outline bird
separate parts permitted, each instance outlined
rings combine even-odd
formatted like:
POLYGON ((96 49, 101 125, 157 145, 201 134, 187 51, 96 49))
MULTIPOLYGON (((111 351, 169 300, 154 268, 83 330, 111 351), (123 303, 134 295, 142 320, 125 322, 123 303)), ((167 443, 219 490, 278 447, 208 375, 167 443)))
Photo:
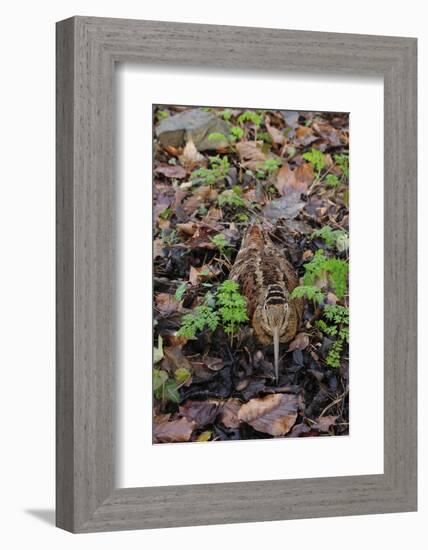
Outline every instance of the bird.
POLYGON ((230 279, 238 283, 247 303, 247 313, 257 338, 263 345, 273 344, 274 350, 274 359, 275 379, 278 383, 279 373, 279 344, 292 341, 299 328, 303 313, 303 301, 298 298, 291 298, 291 293, 299 283, 297 273, 281 251, 273 242, 266 227, 259 223, 253 223, 246 230, 239 250, 229 275, 230 279))

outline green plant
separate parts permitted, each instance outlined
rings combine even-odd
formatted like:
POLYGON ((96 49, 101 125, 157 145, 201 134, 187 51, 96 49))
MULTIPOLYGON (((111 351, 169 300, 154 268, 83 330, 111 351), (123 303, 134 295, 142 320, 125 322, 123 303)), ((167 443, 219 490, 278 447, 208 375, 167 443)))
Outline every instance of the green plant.
POLYGON ((233 338, 234 333, 236 326, 245 322, 248 320, 246 305, 246 299, 239 293, 239 285, 234 281, 230 280, 226 280, 219 286, 216 297, 219 307, 219 312, 224 330, 228 334, 233 338))
POLYGON ((334 161, 338 164, 343 174, 346 178, 349 178, 349 156, 346 154, 338 154, 334 155, 334 161))
POLYGON ((160 121, 169 117, 169 113, 167 111, 163 110, 158 110, 156 114, 157 121, 160 122, 160 121))
POLYGON ((226 156, 221 157, 217 155, 218 156, 210 157, 209 156, 210 168, 202 167, 192 172, 191 177, 190 175, 191 180, 195 180, 209 185, 214 185, 218 181, 225 178, 230 168, 228 157, 226 156))
POLYGON ((257 166, 257 170, 256 174, 259 179, 264 179, 268 175, 270 175, 278 170, 278 168, 282 165, 282 161, 277 158, 267 158, 264 162, 257 166))
POLYGON ((220 233, 209 239, 216 246, 222 255, 225 255, 227 248, 231 246, 230 245, 223 233, 220 233))
POLYGON ((318 238, 322 238, 325 242, 328 247, 336 246, 337 250, 341 252, 345 251, 349 246, 349 240, 348 236, 346 232, 340 229, 336 230, 332 230, 329 226, 325 226, 320 229, 313 232, 310 239, 318 238))
POLYGON ((321 170, 325 167, 325 156, 322 152, 317 149, 312 148, 311 151, 307 152, 302 155, 303 158, 312 164, 315 170, 320 174, 321 170))
POLYGON ((153 369, 153 392, 156 399, 162 400, 163 403, 170 401, 174 403, 180 403, 180 395, 178 390, 178 386, 176 381, 172 379, 168 379, 168 375, 165 371, 158 369, 153 369))
POLYGON ((226 109, 222 111, 221 110, 218 114, 225 120, 228 121, 231 119, 232 115, 232 111, 230 109, 226 109))
POLYGON ((340 185, 340 181, 338 177, 336 175, 332 174, 327 174, 325 178, 325 183, 327 187, 331 187, 336 188, 340 185))
POLYGON ((176 335, 189 339, 196 339, 196 333, 202 331, 207 328, 213 331, 217 328, 218 322, 218 315, 213 309, 213 308, 207 305, 200 305, 195 308, 192 313, 184 315, 181 321, 181 326, 176 335))
POLYGON ((238 213, 236 216, 236 220, 239 222, 243 223, 248 222, 250 218, 249 217, 247 214, 243 213, 238 213))
POLYGON ((230 128, 230 134, 229 138, 231 141, 235 141, 241 139, 244 135, 244 131, 241 127, 237 126, 234 126, 230 128))
POLYGON ((238 119, 237 119, 240 124, 244 123, 248 121, 255 125, 257 127, 261 126, 262 120, 262 116, 258 114, 253 111, 245 111, 245 112, 240 115, 239 115, 238 119))
POLYGON ((174 299, 177 301, 181 301, 187 289, 187 284, 188 283, 184 282, 177 288, 175 293, 174 295, 174 299))
POLYGON ((230 190, 225 190, 219 195, 217 200, 220 207, 226 206, 237 207, 241 207, 245 206, 245 201, 235 189, 230 190))
POLYGON ((322 250, 317 250, 312 260, 304 265, 305 273, 303 280, 305 286, 314 286, 317 281, 327 278, 329 281, 335 293, 339 299, 343 299, 347 286, 348 263, 345 261, 335 257, 327 257, 322 250))
POLYGON ((324 298, 324 294, 321 289, 315 286, 302 285, 297 287, 292 291, 291 296, 293 298, 305 298, 311 300, 315 303, 320 304, 322 303, 324 298))
POLYGON ((326 357, 326 362, 330 367, 335 368, 340 367, 340 361, 345 343, 349 343, 349 309, 346 307, 338 305, 326 305, 323 312, 323 315, 326 320, 321 319, 316 322, 318 328, 325 334, 331 338, 335 339, 326 357))

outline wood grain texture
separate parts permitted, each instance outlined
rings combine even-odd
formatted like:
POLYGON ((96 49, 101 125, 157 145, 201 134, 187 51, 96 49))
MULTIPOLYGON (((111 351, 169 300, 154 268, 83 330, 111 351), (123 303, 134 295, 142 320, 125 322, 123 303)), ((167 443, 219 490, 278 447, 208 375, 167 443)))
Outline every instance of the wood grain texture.
POLYGON ((360 514, 411 511, 416 509, 417 494, 416 401, 416 39, 407 38, 355 35, 159 22, 76 17, 57 24, 57 525, 72 532, 84 532, 360 514), (166 487, 115 489, 114 483, 115 251, 115 208, 113 106, 114 63, 126 62, 254 71, 335 72, 341 74, 383 75, 385 87, 385 318, 385 374, 384 475, 166 487))

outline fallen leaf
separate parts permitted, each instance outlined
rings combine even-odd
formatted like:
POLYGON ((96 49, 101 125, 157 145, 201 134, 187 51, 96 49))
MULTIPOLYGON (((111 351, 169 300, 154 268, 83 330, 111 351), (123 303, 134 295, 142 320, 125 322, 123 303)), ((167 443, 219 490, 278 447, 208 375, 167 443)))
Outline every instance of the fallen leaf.
POLYGON ((222 359, 218 358, 205 356, 201 361, 192 361, 192 365, 195 378, 201 381, 206 381, 211 379, 216 376, 218 371, 224 367, 224 363, 222 359))
POLYGON ((153 357, 154 363, 156 363, 160 361, 164 357, 163 348, 163 340, 161 335, 159 335, 158 338, 158 346, 154 348, 153 353, 153 357))
POLYGON ((153 259, 155 259, 158 257, 163 257, 164 255, 163 251, 164 251, 165 246, 162 240, 163 239, 155 239, 153 242, 153 259))
POLYGON ((179 156, 179 160, 182 166, 188 170, 192 170, 194 168, 203 164, 206 160, 204 156, 198 152, 197 148, 196 148, 192 139, 189 140, 183 150, 183 154, 179 156))
POLYGON ((169 415, 159 415, 154 418, 153 434, 155 443, 164 443, 185 442, 189 440, 195 426, 194 422, 185 418, 181 418, 177 420, 168 421, 169 415))
POLYGON ((174 296, 170 294, 166 293, 158 293, 155 297, 156 307, 163 316, 167 316, 172 314, 181 310, 182 308, 180 301, 176 300, 174 296))
POLYGON ((299 117, 299 113, 296 111, 281 111, 282 117, 283 115, 284 120, 288 127, 295 128, 298 126, 299 117))
POLYGON ((280 194, 283 196, 289 196, 296 193, 300 196, 302 194, 307 194, 308 188, 308 183, 313 182, 313 177, 308 169, 301 166, 292 171, 286 162, 279 170, 276 177, 275 186, 280 194))
POLYGON ((286 141, 286 139, 282 131, 281 131, 275 127, 271 126, 269 117, 266 117, 265 122, 266 128, 268 132, 272 139, 273 143, 280 145, 283 145, 286 141))
POLYGON ((238 416, 239 410, 242 404, 241 401, 235 398, 231 398, 223 402, 223 403, 219 417, 219 420, 225 427, 234 429, 239 427, 240 422, 238 416))
POLYGON ((201 428, 213 423, 219 412, 219 401, 215 400, 205 401, 188 400, 179 407, 180 414, 188 420, 193 422, 201 428))
POLYGON ((264 144, 262 141, 241 141, 236 144, 236 148, 239 155, 241 159, 243 166, 248 168, 252 170, 256 170, 260 164, 266 160, 266 155, 262 151, 260 147, 264 144))
POLYGON ((316 141, 317 141, 318 137, 314 135, 312 128, 305 126, 300 126, 296 128, 296 144, 306 146, 316 141))
POLYGON ((185 369, 190 372, 192 371, 192 366, 190 362, 184 354, 183 354, 180 346, 173 347, 164 347, 164 356, 174 368, 175 370, 180 369, 185 369))
POLYGON ((189 282, 193 285, 197 285, 201 282, 206 281, 218 276, 221 272, 220 268, 219 270, 207 265, 204 265, 199 268, 196 268, 192 266, 190 268, 189 278, 189 282))
POLYGON ((197 229, 197 227, 196 223, 192 222, 189 222, 185 223, 177 223, 176 226, 177 230, 181 233, 183 233, 190 236, 193 236, 197 229))
POLYGON ((336 421, 338 417, 336 416, 324 416, 322 417, 317 419, 317 422, 311 426, 312 429, 316 429, 322 432, 323 432, 327 433, 332 426, 335 425, 336 421))
POLYGON ((311 431, 311 429, 308 425, 303 422, 302 423, 294 425, 290 433, 290 437, 298 437, 303 435, 311 431))
POLYGON ((297 334, 293 341, 289 344, 288 349, 290 351, 298 350, 302 350, 306 348, 309 344, 309 336, 305 333, 301 333, 297 334))
POLYGON ((297 419, 297 413, 299 405, 299 399, 296 395, 286 394, 274 394, 263 397, 251 399, 249 402, 241 406, 237 417, 243 422, 245 422, 258 431, 275 436, 283 436, 289 432, 297 419))
POLYGON ((267 218, 273 221, 277 221, 281 218, 292 220, 297 217, 300 212, 307 203, 301 201, 300 194, 294 192, 293 194, 279 198, 268 203, 263 209, 263 215, 267 218))
POLYGON ((208 430, 203 432, 197 437, 196 441, 199 442, 206 442, 210 440, 213 432, 210 430, 208 430))
POLYGON ((160 165, 155 168, 154 171, 163 175, 166 177, 171 178, 182 179, 186 177, 187 173, 185 169, 180 165, 178 164, 174 165, 170 165, 166 164, 164 165, 160 165))

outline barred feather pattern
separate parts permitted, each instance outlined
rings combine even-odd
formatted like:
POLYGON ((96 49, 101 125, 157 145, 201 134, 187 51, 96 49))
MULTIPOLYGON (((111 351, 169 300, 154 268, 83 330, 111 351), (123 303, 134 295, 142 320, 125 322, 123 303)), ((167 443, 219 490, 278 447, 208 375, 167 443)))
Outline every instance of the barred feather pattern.
POLYGON ((303 310, 303 303, 301 299, 290 299, 290 294, 299 283, 297 275, 294 269, 271 239, 267 230, 258 224, 252 224, 247 230, 230 274, 230 278, 238 283, 247 301, 247 311, 256 335, 260 342, 265 345, 272 343, 274 329, 278 329, 279 341, 284 343, 292 340, 297 332, 301 321, 303 310))

